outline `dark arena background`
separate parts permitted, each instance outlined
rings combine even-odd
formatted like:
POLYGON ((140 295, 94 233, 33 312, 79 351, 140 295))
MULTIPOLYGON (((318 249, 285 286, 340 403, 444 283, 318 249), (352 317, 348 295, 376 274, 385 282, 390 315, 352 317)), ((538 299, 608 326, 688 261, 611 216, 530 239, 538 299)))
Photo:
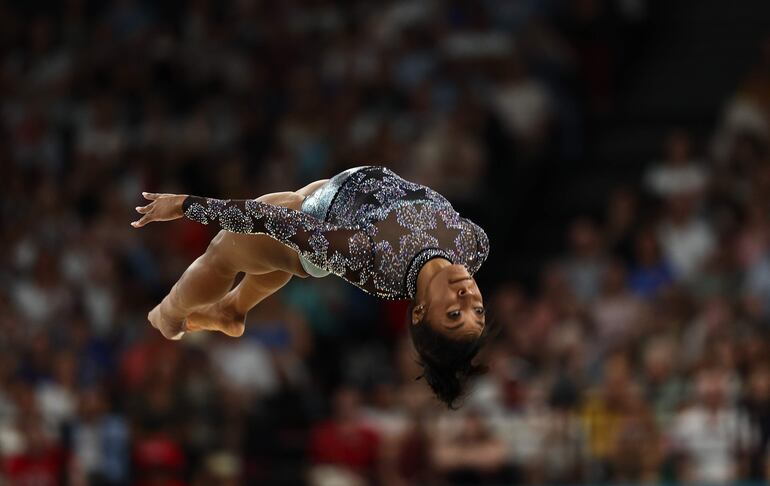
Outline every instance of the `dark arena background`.
POLYGON ((0 475, 6 485, 251 485, 376 486, 560 484, 763 484, 770 479, 770 6, 766 0, 259 1, 7 0, 0 3, 0 475), (335 278, 297 279, 248 314, 246 335, 238 339, 204 331, 178 341, 166 341, 145 319, 189 263, 204 251, 215 231, 185 220, 131 229, 142 190, 244 199, 299 187, 359 164, 385 165, 409 179, 432 186, 489 233, 492 253, 477 276, 490 314, 503 330, 486 354, 491 371, 477 380, 457 412, 436 403, 419 374, 403 318, 407 303, 377 300, 335 278))

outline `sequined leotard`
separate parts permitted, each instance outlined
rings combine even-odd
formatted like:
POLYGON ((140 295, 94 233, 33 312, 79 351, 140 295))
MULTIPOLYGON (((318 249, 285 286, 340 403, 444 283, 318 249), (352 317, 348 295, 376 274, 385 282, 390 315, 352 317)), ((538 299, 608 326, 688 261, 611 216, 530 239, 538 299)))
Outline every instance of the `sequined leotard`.
POLYGON ((299 211, 252 200, 223 200, 190 196, 183 203, 185 217, 203 224, 217 222, 222 229, 236 233, 266 234, 285 244, 319 267, 325 269, 367 292, 386 299, 414 298, 418 272, 429 259, 440 257, 465 266, 472 275, 477 271, 488 255, 489 241, 483 230, 471 221, 460 216, 443 196, 428 187, 407 181, 387 168, 374 166, 362 168, 348 177, 336 193, 324 221, 299 211))

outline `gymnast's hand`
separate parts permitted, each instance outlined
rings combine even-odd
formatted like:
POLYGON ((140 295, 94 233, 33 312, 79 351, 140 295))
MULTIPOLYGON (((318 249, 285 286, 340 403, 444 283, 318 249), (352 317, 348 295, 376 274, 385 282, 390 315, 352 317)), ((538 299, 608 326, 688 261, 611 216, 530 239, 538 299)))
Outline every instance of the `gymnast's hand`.
POLYGON ((147 206, 139 206, 135 208, 137 212, 143 215, 140 219, 131 223, 134 228, 139 228, 151 222, 160 221, 169 221, 181 218, 183 217, 183 202, 188 195, 162 194, 143 192, 142 194, 146 199, 151 201, 147 206))

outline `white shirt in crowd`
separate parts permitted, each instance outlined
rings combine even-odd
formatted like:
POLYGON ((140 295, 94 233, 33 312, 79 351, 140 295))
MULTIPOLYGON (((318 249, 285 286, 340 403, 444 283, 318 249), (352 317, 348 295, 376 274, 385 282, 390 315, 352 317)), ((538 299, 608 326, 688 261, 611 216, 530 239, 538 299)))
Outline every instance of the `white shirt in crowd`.
POLYGON ((535 79, 531 78, 520 82, 503 86, 494 95, 495 108, 509 132, 519 137, 526 138, 534 135, 549 118, 551 111, 551 99, 545 87, 535 79))
POLYGON ((721 483, 735 479, 737 475, 738 458, 739 452, 748 450, 753 440, 753 436, 748 417, 736 408, 726 408, 713 412, 701 407, 693 407, 680 413, 675 421, 673 434, 674 446, 688 458, 692 476, 691 481, 714 483, 721 483))
POLYGON ((715 245, 713 232, 707 223, 694 218, 689 221, 681 224, 674 224, 670 222, 664 222, 659 228, 658 236, 666 259, 672 266, 677 279, 688 280, 698 271, 704 262, 714 249, 715 245))
POLYGON ((269 352, 263 345, 251 339, 242 339, 219 346, 215 346, 211 353, 213 365, 230 387, 246 392, 267 393, 274 391, 279 384, 274 365, 269 352))
POLYGON ((652 193, 660 197, 666 197, 699 192, 704 189, 708 180, 708 173, 703 166, 698 163, 693 162, 689 162, 683 165, 657 164, 648 171, 645 177, 645 182, 652 193))

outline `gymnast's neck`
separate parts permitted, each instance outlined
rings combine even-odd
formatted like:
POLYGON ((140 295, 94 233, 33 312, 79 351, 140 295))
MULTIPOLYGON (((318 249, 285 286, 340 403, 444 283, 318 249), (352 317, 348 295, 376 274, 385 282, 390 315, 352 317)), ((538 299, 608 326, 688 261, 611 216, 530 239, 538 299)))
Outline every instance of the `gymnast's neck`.
POLYGON ((432 279, 443 269, 453 264, 450 261, 444 258, 438 257, 430 260, 423 265, 418 274, 416 287, 415 300, 419 302, 424 300, 425 293, 432 279))

